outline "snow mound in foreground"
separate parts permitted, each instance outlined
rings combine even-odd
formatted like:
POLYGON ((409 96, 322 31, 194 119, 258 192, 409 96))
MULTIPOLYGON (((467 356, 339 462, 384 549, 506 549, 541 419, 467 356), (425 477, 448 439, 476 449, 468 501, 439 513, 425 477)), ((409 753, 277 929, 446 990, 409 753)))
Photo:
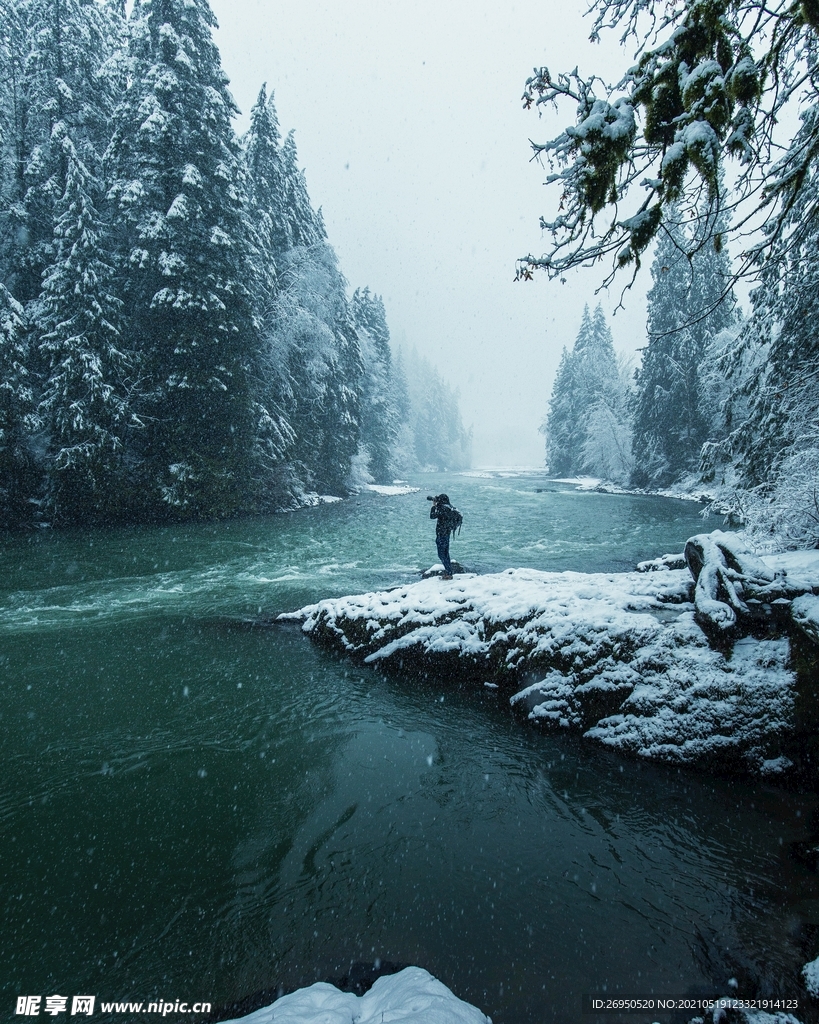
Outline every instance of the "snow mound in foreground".
POLYGON ((318 983, 280 998, 273 1004, 242 1018, 242 1024, 378 1024, 388 1021, 392 1024, 491 1024, 491 1019, 475 1007, 457 998, 445 985, 421 968, 409 967, 394 975, 380 977, 369 991, 361 997, 341 991, 331 984, 318 983))

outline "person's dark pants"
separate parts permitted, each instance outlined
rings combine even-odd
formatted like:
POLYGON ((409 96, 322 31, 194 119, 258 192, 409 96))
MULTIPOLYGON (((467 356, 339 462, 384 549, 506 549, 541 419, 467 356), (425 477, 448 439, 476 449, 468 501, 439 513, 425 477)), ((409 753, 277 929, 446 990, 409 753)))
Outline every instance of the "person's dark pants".
POLYGON ((451 575, 453 571, 449 553, 449 544, 450 540, 449 533, 445 535, 436 535, 436 543, 438 556, 443 565, 446 572, 451 575))

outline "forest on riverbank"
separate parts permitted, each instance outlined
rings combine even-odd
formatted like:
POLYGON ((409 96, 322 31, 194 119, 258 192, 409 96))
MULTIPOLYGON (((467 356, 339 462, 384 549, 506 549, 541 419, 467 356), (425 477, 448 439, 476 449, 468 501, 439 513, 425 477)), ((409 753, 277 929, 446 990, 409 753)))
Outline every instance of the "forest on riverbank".
POLYGON ((536 69, 526 84, 523 104, 538 110, 565 102, 575 105, 575 122, 549 141, 532 147, 549 166, 559 205, 555 219, 541 221, 553 240, 549 252, 521 260, 518 275, 528 279, 538 268, 557 278, 574 268, 609 262, 608 284, 622 274, 627 289, 645 259, 652 258, 645 345, 637 368, 617 360, 602 310, 586 314, 573 347, 564 351, 543 427, 549 467, 557 475, 588 473, 634 488, 708 488, 758 540, 813 547, 819 544, 819 337, 815 327, 819 285, 816 255, 819 244, 819 77, 817 70, 819 15, 816 4, 680 0, 658 14, 648 0, 598 0, 590 8, 593 41, 606 30, 619 29, 622 43, 636 47, 637 61, 612 88, 598 77, 536 69), (750 310, 741 312, 734 291, 741 280, 750 284, 750 310))
POLYGON ((4 7, 0 19, 0 196, 0 521, 9 526, 224 517, 291 507, 307 492, 342 494, 368 479, 383 483, 416 468, 459 469, 469 466, 471 439, 461 420, 457 396, 428 361, 412 352, 392 354, 383 300, 364 286, 350 293, 320 215, 311 202, 292 132, 282 135, 272 94, 262 85, 246 134, 238 139, 231 124, 237 112, 212 34, 216 22, 207 1, 137 0, 130 15, 114 0, 18 0, 4 7))

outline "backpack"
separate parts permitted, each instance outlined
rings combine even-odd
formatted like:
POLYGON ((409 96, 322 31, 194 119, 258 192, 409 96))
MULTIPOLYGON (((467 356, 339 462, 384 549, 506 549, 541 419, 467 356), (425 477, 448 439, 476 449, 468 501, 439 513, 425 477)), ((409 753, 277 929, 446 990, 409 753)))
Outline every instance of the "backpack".
POLYGON ((449 505, 449 509, 447 516, 450 534, 454 534, 457 530, 459 532, 463 522, 463 515, 455 508, 449 505))

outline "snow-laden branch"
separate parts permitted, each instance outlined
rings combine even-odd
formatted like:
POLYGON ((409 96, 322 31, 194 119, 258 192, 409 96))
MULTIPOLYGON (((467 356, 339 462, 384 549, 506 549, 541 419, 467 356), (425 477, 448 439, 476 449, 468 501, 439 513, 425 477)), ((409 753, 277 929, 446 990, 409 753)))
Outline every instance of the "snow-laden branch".
POLYGON ((594 18, 591 39, 615 27, 623 32, 621 40, 638 42, 638 60, 612 88, 595 75, 585 78, 577 71, 553 75, 547 67, 536 68, 523 89, 523 106, 543 112, 548 105, 561 109, 567 100, 575 106, 575 122, 548 142, 532 142, 534 154, 550 168, 547 184, 560 188, 557 214, 540 222, 553 244, 542 256, 530 254, 518 260, 518 278, 529 278, 537 268, 557 278, 573 267, 611 261, 607 285, 621 267, 638 264, 672 205, 698 219, 700 246, 716 238, 722 167, 730 159, 737 166, 729 210, 737 233, 764 232, 743 254, 740 274, 754 273, 788 239, 789 215, 819 158, 819 72, 817 68, 819 16, 813 3, 796 4, 783 0, 763 5, 755 0, 672 0, 659 11, 651 0, 596 0, 590 11, 594 18), (797 110, 802 126, 792 139, 783 138, 779 125, 797 110), (702 215, 704 194, 713 210, 702 215))

